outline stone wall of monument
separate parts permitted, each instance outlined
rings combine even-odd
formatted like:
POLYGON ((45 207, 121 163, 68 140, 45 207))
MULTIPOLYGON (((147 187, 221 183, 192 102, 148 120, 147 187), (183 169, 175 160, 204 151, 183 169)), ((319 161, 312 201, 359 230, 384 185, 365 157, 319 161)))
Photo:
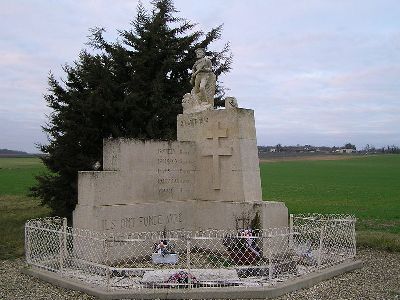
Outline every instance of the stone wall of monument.
POLYGON ((195 142, 198 148, 196 160, 198 165, 194 195, 194 199, 241 202, 248 202, 261 201, 261 185, 254 116, 253 110, 243 109, 223 109, 219 110, 208 110, 194 114, 182 114, 177 117, 177 141, 188 141, 195 142))
POLYGON ((123 139, 108 139, 104 141, 103 156, 104 171, 80 172, 78 182, 78 201, 80 205, 113 205, 139 203, 157 203, 161 201, 176 201, 192 199, 194 182, 194 173, 196 169, 196 150, 193 143, 189 142, 146 141, 123 139))
POLYGON ((253 218, 258 214, 261 228, 282 227, 287 226, 287 209, 283 203, 262 201, 259 164, 253 110, 232 108, 223 110, 205 110, 200 112, 179 115, 177 119, 177 141, 144 141, 129 139, 105 139, 103 147, 103 171, 79 172, 78 183, 78 203, 73 216, 74 226, 106 232, 115 232, 179 230, 236 229, 249 227, 253 218))

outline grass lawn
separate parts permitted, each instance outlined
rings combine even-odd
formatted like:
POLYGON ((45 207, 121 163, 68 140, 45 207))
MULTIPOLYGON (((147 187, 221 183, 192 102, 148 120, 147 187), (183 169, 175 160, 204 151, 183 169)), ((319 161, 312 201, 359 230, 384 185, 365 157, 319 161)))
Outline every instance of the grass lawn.
POLYGON ((0 158, 0 259, 5 259, 22 256, 24 252, 24 222, 28 219, 46 216, 51 212, 48 209, 39 205, 39 201, 26 196, 29 187, 35 183, 34 176, 41 173, 46 169, 38 158, 0 158))
POLYGON ((46 171, 44 166, 39 158, 14 158, 0 157, 0 195, 26 195, 30 186, 32 186, 35 182, 34 176, 46 171))
POLYGON ((359 157, 343 160, 306 160, 270 162, 260 164, 261 171, 263 194, 263 199, 284 201, 288 208, 290 213, 335 213, 354 214, 358 219, 357 223, 358 237, 359 242, 366 245, 373 240, 387 248, 387 240, 394 240, 397 246, 394 247, 400 249, 400 155, 379 155, 375 156, 359 157))

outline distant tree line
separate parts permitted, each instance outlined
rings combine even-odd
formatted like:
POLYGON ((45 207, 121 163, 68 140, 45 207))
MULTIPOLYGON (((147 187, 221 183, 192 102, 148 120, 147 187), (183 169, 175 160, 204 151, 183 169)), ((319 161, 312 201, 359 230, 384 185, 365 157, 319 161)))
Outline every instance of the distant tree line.
POLYGON ((366 153, 381 153, 396 154, 400 154, 400 147, 399 147, 395 145, 388 145, 384 147, 377 148, 372 145, 367 144, 362 151, 366 153))
POLYGON ((400 154, 400 147, 393 145, 389 145, 382 147, 375 147, 368 144, 363 148, 358 150, 355 145, 350 143, 347 143, 342 146, 316 146, 305 144, 307 145, 284 145, 280 144, 269 146, 257 146, 260 153, 284 152, 295 153, 302 153, 306 152, 311 153, 315 152, 324 153, 332 153, 339 152, 343 149, 348 149, 353 150, 358 153, 385 153, 400 154))
POLYGON ((30 155, 27 152, 14 150, 4 149, 0 149, 0 155, 30 155))

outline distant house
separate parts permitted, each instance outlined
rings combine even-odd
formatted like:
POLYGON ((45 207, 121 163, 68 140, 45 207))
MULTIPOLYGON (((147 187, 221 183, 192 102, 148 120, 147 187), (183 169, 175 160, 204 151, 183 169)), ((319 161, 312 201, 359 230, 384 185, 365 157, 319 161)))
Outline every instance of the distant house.
POLYGON ((271 147, 270 152, 276 152, 276 148, 272 148, 271 147))
POLYGON ((356 153, 356 151, 357 150, 353 149, 349 148, 351 149, 337 149, 336 152, 339 153, 356 153))

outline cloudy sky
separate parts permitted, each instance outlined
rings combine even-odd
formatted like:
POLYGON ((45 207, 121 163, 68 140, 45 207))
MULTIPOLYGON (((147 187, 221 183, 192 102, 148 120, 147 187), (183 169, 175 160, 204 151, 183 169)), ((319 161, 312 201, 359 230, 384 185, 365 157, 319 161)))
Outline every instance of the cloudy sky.
MULTIPOLYGON (((376 146, 400 144, 400 1, 372 0, 294 0, 288 1, 244 0, 175 0, 175 6, 180 11, 179 15, 199 24, 198 29, 208 30, 220 24, 224 24, 222 42, 230 42, 234 57, 233 70, 221 79, 230 90, 228 94, 237 98, 240 106, 255 109, 258 145, 285 144, 342 145, 349 141, 361 148, 368 144, 376 146)), ((47 88, 47 77, 50 70, 59 78, 63 78, 62 65, 73 62, 87 41, 88 29, 96 26, 105 27, 110 41, 116 38, 118 29, 127 29, 136 12, 137 0, 0 0, 0 147, 35 152, 35 143, 46 143, 46 137, 41 131, 40 126, 46 123, 46 114, 50 113, 42 97, 47 88)), ((144 0, 145 7, 151 6, 144 0)))

